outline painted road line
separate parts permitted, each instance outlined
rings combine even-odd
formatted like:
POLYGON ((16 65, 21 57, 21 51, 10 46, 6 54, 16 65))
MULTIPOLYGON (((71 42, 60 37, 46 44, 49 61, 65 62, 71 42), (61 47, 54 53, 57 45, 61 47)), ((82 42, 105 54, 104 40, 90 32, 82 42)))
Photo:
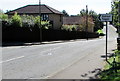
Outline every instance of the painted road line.
POLYGON ((14 58, 4 61, 1 61, 0 63, 3 63, 15 60, 20 59, 25 57, 26 56, 22 56, 14 58))

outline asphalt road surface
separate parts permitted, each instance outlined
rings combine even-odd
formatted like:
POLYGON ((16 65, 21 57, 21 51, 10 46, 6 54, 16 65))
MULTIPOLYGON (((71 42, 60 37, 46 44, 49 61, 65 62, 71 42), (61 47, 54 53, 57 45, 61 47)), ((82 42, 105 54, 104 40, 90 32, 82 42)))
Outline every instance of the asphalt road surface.
MULTIPOLYGON (((1 65, 2 63, 2 78, 5 79, 37 79, 56 78, 77 78, 81 78, 84 73, 95 68, 102 68, 104 65, 103 61, 105 58, 103 57, 101 57, 105 55, 105 35, 104 37, 99 38, 95 39, 85 40, 78 39, 80 40, 75 40, 67 42, 51 44, 34 45, 30 46, 22 46, 4 47, 2 49, 2 60, 0 63, 1 65), (86 61, 86 60, 90 61, 88 59, 93 60, 90 63, 86 61), (79 72, 77 69, 78 69, 77 66, 79 66, 79 72), (77 74, 79 74, 80 73, 79 77, 77 74), (91 64, 92 62, 92 66, 91 64), (75 68, 76 65, 76 69, 75 68), (73 76, 74 75, 76 76, 73 76)), ((109 42, 108 49, 109 51, 107 52, 112 52, 111 50, 115 49, 116 47, 116 42, 117 34, 115 28, 109 25, 109 34, 108 44, 109 42)))

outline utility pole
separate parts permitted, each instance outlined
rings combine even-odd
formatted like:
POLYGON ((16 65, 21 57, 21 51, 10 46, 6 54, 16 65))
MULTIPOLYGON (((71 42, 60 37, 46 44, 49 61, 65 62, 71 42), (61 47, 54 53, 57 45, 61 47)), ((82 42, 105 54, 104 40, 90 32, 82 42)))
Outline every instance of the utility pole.
POLYGON ((88 6, 86 4, 86 38, 88 41, 88 6))
POLYGON ((39 25, 40 31, 40 44, 42 41, 42 32, 41 19, 41 0, 39 0, 39 13, 40 21, 39 25))

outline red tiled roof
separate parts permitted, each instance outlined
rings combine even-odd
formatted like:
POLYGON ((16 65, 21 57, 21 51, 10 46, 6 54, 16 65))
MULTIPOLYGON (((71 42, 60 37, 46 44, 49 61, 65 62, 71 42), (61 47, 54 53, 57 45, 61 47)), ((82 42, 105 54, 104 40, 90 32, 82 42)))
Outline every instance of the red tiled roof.
MULTIPOLYGON (((21 7, 17 9, 13 10, 9 12, 6 13, 8 14, 12 14, 16 12, 20 14, 39 14, 39 5, 26 5, 28 6, 21 7)), ((46 5, 41 5, 41 13, 47 13, 52 14, 50 13, 59 14, 63 14, 57 10, 54 9, 46 5)))

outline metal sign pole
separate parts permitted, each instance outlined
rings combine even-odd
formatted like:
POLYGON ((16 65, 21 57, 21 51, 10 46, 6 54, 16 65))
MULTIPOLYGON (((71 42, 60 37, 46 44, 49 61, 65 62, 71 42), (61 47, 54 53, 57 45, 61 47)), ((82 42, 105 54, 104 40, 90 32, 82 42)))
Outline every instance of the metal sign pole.
POLYGON ((107 47, 108 43, 107 45, 108 37, 108 25, 106 20, 106 62, 107 60, 107 47))
POLYGON ((108 62, 107 57, 107 50, 108 46, 107 45, 108 45, 107 40, 108 42, 108 22, 112 21, 112 14, 100 14, 99 16, 99 20, 103 22, 106 22, 106 61, 108 62))

